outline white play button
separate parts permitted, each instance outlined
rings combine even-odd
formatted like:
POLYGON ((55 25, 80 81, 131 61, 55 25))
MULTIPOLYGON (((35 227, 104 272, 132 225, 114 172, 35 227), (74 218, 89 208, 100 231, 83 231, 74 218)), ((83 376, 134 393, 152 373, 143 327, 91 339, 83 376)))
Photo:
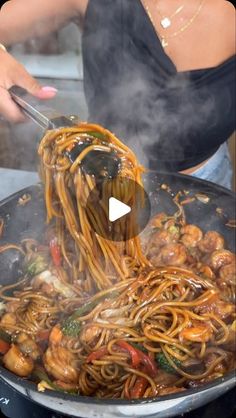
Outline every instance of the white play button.
POLYGON ((131 207, 127 205, 119 200, 113 197, 110 197, 109 200, 109 221, 112 222, 116 221, 117 220, 131 212, 131 207))
POLYGON ((114 242, 124 242, 134 238, 140 234, 144 230, 150 219, 151 207, 148 195, 140 184, 129 178, 117 176, 114 183, 114 178, 99 179, 96 185, 89 194, 86 204, 89 224, 96 234, 107 240, 114 242), (96 210, 96 218, 97 222, 95 222, 94 213, 96 210))

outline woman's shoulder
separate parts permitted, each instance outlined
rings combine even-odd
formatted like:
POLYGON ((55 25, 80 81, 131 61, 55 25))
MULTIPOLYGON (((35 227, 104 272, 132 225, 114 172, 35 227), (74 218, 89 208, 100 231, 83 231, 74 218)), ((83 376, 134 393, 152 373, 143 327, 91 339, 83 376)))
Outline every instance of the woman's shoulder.
POLYGON ((88 6, 89 0, 74 0, 74 3, 79 15, 80 15, 81 18, 83 18, 86 12, 88 6))
POLYGON ((216 10, 218 8, 222 11, 220 12, 225 12, 234 13, 235 11, 234 3, 233 1, 223 0, 207 0, 206 3, 209 7, 213 7, 216 10))
POLYGON ((213 17, 216 24, 226 24, 227 22, 227 26, 231 25, 235 26, 235 8, 232 2, 231 1, 223 0, 207 0, 206 2, 205 0, 205 5, 206 13, 210 13, 212 17, 213 17))
POLYGON ((234 30, 235 30, 235 8, 232 2, 231 1, 223 0, 207 0, 205 4, 206 8, 206 11, 211 14, 216 25, 220 25, 221 27, 225 26, 227 29, 230 28, 234 30))
POLYGON ((209 29, 211 30, 213 38, 215 39, 215 47, 217 47, 219 53, 221 49, 222 57, 225 59, 235 54, 235 7, 231 1, 223 0, 207 0, 205 4, 205 19, 209 21, 209 29))
POLYGON ((224 0, 218 0, 221 5, 225 11, 225 12, 232 13, 233 16, 235 12, 235 7, 232 1, 224 0))

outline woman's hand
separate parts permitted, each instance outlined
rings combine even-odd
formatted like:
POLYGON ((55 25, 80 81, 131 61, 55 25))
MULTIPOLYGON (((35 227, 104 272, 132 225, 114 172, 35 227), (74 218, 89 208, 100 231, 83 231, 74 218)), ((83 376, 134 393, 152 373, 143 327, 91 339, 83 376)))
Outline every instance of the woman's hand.
POLYGON ((7 52, 0 49, 0 60, 1 64, 0 69, 0 115, 2 115, 8 120, 12 122, 20 122, 24 120, 24 116, 18 107, 13 101, 8 91, 14 84, 21 87, 28 91, 32 95, 40 99, 49 99, 53 98, 56 94, 57 90, 55 88, 47 86, 43 87, 35 80, 17 60, 7 52))

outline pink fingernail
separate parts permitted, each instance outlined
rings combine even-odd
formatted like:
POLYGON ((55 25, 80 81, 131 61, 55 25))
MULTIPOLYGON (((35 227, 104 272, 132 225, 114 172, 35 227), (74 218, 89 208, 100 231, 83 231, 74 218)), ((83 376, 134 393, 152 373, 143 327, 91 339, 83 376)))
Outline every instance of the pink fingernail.
POLYGON ((45 92, 50 92, 55 93, 59 91, 55 88, 50 86, 44 86, 40 89, 45 92))

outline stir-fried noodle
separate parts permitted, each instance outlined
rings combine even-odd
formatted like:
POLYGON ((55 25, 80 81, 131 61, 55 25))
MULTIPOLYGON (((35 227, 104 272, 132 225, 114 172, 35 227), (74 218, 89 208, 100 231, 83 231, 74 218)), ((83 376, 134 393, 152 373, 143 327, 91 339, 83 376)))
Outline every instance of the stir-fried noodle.
MULTIPOLYGON (((106 216, 104 207, 104 218, 97 215, 96 207, 87 204, 89 194, 96 185, 96 177, 83 169, 83 163, 90 153, 97 151, 111 153, 120 160, 120 175, 142 185, 142 169, 132 151, 108 131, 99 126, 85 123, 75 127, 48 132, 42 140, 39 149, 42 176, 45 187, 45 198, 48 224, 48 233, 40 242, 28 238, 19 244, 5 245, 0 248, 2 253, 13 248, 22 252, 24 275, 16 284, 1 287, 0 352, 4 366, 19 376, 27 377, 37 383, 39 390, 51 389, 104 398, 137 398, 168 394, 197 386, 221 376, 234 368, 235 356, 235 255, 227 249, 223 237, 215 231, 202 231, 198 226, 186 224, 182 209, 173 217, 160 212, 150 222, 142 241, 137 237, 121 242, 110 241, 97 234, 92 226, 96 223, 102 232, 106 216), (81 143, 82 148, 73 161, 67 156, 81 143)), ((102 194, 115 193, 121 200, 125 197, 132 206, 135 190, 122 183, 120 176, 112 178, 111 189, 103 188, 102 194)), ((128 233, 133 226, 132 222, 124 224, 128 233)))

